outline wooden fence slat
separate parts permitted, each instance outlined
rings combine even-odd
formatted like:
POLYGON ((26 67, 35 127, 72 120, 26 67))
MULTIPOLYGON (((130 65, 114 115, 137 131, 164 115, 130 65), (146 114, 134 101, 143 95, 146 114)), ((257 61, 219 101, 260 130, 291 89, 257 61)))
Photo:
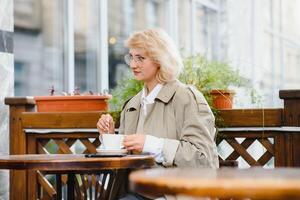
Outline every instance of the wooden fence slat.
MULTIPOLYGON (((247 138, 240 144, 246 149, 255 141, 255 139, 251 138, 249 138, 251 139, 247 138)), ((234 148, 234 151, 228 156, 226 160, 236 160, 240 155, 237 151, 236 152, 234 148)))
POLYGON ((258 139, 259 142, 265 147, 267 151, 271 153, 273 156, 274 154, 274 147, 272 143, 267 139, 258 139))
POLYGON ((45 190, 50 197, 55 198, 56 196, 56 191, 53 187, 49 182, 43 175, 40 171, 37 171, 37 176, 39 184, 41 185, 44 190, 45 188, 45 190))
MULTIPOLYGON (((27 199, 37 199, 37 181, 31 181, 37 179, 37 174, 35 170, 27 170, 27 199)), ((28 154, 32 154, 36 153, 38 147, 37 146, 37 142, 35 136, 36 135, 28 134, 26 138, 27 142, 27 152, 28 154)))
POLYGON ((39 141, 38 143, 38 153, 41 154, 50 154, 44 146, 45 145, 42 145, 39 141))
POLYGON ((107 187, 104 194, 104 199, 108 199, 110 194, 109 193, 112 189, 113 185, 113 181, 115 178, 115 174, 113 173, 109 173, 109 177, 107 187))
POLYGON ((58 153, 60 154, 61 153, 68 154, 72 154, 73 152, 71 151, 69 146, 65 143, 64 142, 62 139, 54 139, 55 143, 57 144, 59 149, 58 153))
POLYGON ((92 143, 93 144, 95 148, 95 150, 91 149, 92 150, 87 149, 86 148, 83 152, 83 154, 91 153, 95 153, 98 151, 96 149, 99 148, 99 147, 101 143, 98 137, 96 138, 95 139, 92 143))
POLYGON ((259 162, 261 166, 263 166, 274 156, 269 152, 267 151, 257 160, 258 164, 259 162))
POLYGON ((65 143, 68 144, 66 145, 70 147, 78 140, 73 138, 68 138, 65 143))
POLYGON ((281 126, 282 124, 282 113, 283 109, 234 109, 230 110, 221 110, 219 111, 219 115, 223 118, 225 126, 228 127, 270 127, 281 126))
POLYGON ((82 200, 87 199, 87 195, 86 197, 85 194, 82 190, 79 184, 79 180, 81 179, 79 175, 78 177, 76 174, 74 181, 75 181, 74 187, 75 185, 75 193, 76 197, 75 195, 76 198, 74 199, 78 200, 82 200))
POLYGON ((86 151, 91 152, 96 152, 96 147, 87 139, 80 139, 80 140, 85 147, 86 147, 86 151))
POLYGON ((87 192, 90 188, 89 182, 88 179, 88 175, 84 174, 82 174, 80 175, 82 183, 81 188, 82 192, 83 192, 85 197, 87 197, 87 192))
POLYGON ((244 149, 242 145, 238 143, 235 139, 226 139, 226 140, 235 150, 236 151, 238 152, 243 159, 245 159, 246 162, 249 163, 250 166, 257 166, 258 164, 248 152, 244 149))

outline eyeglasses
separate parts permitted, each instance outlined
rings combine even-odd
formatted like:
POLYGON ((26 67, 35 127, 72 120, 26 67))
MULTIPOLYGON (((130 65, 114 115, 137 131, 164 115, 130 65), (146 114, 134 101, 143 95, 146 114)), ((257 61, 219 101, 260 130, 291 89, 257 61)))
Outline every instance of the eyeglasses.
POLYGON ((128 65, 130 65, 132 61, 132 59, 135 63, 139 64, 142 64, 143 62, 146 58, 142 56, 133 56, 129 54, 126 54, 124 57, 125 63, 128 65))

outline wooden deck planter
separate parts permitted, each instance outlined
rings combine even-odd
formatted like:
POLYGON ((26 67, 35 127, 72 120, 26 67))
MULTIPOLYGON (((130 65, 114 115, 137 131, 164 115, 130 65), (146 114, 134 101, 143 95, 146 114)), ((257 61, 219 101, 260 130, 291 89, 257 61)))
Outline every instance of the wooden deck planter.
POLYGON ((36 102, 37 112, 70 112, 91 111, 103 111, 108 110, 108 105, 107 101, 112 97, 109 95, 103 95, 99 96, 95 95, 79 95, 77 96, 38 96, 34 97, 34 98, 36 102))

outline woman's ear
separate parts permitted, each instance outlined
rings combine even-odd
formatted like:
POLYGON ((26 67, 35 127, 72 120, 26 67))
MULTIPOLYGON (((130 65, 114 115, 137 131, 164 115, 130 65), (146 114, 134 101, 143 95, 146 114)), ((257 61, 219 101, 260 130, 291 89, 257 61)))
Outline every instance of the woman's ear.
POLYGON ((155 62, 155 64, 158 70, 160 70, 160 66, 161 67, 159 63, 155 62))

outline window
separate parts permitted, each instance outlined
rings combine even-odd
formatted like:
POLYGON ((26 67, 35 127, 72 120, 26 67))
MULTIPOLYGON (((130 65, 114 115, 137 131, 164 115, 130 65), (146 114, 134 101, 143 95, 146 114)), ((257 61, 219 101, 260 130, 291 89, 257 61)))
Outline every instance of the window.
POLYGON ((74 0, 74 39, 75 71, 75 86, 80 88, 80 92, 92 91, 96 93, 97 89, 96 85, 98 60, 97 59, 97 45, 99 45, 98 40, 99 34, 97 26, 99 24, 97 0, 74 0))
POLYGON ((24 63, 19 62, 15 62, 14 67, 14 72, 15 76, 14 85, 15 93, 21 96, 26 96, 27 94, 25 93, 26 89, 28 86, 28 81, 26 81, 27 76, 28 77, 26 69, 26 64, 24 63))
POLYGON ((166 9, 166 1, 160 0, 126 0, 122 1, 116 0, 109 0, 108 3, 108 29, 109 37, 108 35, 109 47, 109 84, 110 88, 114 88, 119 80, 125 76, 129 75, 130 71, 129 67, 125 64, 124 59, 124 55, 128 50, 124 46, 124 42, 130 35, 134 30, 141 30, 146 28, 155 27, 160 27, 165 28, 165 20, 164 9, 166 9))
POLYGON ((63 39, 64 29, 62 17, 63 1, 59 0, 54 0, 50 1, 46 0, 33 0, 29 1, 15 1, 14 7, 15 9, 15 20, 14 47, 15 69, 16 73, 15 75, 16 85, 15 96, 26 95, 48 95, 48 88, 53 84, 57 91, 63 91, 63 74, 64 41, 63 39))

